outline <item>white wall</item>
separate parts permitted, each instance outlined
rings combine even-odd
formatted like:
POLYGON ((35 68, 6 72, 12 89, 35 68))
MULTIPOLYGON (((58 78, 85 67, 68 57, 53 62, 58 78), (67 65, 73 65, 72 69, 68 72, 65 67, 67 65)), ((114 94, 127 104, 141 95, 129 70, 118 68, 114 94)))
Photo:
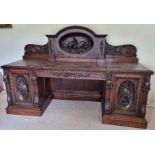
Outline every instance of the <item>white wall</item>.
MULTIPOLYGON (((108 34, 108 38, 107 39, 109 43, 114 45, 129 44, 127 43, 133 44, 137 47, 138 51, 138 57, 141 63, 153 70, 155 71, 155 50, 154 52, 155 46, 155 25, 102 25, 98 24, 100 25, 83 25, 93 30, 98 34, 108 34)), ((24 53, 23 49, 26 44, 30 43, 39 44, 43 44, 47 43, 47 39, 44 34, 54 34, 62 28, 70 25, 58 25, 54 24, 56 25, 13 25, 13 29, 0 29, 0 65, 1 65, 15 61, 21 59, 24 53)), ((152 75, 151 84, 152 84, 150 93, 149 94, 149 103, 150 105, 155 107, 155 77, 153 76, 152 75)), ((1 73, 3 71, 1 70, 0 70, 1 73)))

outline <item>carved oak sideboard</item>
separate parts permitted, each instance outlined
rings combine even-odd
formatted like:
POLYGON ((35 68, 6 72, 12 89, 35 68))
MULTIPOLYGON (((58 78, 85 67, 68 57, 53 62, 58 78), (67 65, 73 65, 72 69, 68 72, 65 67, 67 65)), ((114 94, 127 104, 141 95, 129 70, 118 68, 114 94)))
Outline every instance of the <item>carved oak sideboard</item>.
POLYGON ((120 125, 141 128, 147 128, 147 122, 145 118, 148 93, 150 89, 150 78, 154 71, 152 71, 139 64, 136 54, 137 51, 135 46, 131 45, 113 46, 107 43, 106 39, 106 35, 96 35, 92 30, 78 26, 74 26, 63 29, 55 35, 47 35, 48 43, 44 45, 34 45, 30 44, 25 46, 25 53, 22 60, 6 65, 2 66, 4 73, 4 81, 6 86, 8 107, 6 109, 8 114, 28 115, 41 116, 51 101, 52 99, 75 100, 80 100, 97 101, 101 102, 102 116, 102 123, 120 125))

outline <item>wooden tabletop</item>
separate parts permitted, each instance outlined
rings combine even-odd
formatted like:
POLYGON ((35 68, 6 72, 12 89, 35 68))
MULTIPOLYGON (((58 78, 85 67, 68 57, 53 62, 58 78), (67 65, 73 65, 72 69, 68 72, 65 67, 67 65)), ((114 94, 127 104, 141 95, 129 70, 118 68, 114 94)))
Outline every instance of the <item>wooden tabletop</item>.
POLYGON ((38 70, 42 69, 46 69, 60 71, 68 70, 73 71, 71 70, 82 71, 87 71, 102 72, 106 71, 117 72, 137 72, 137 73, 141 72, 145 72, 153 74, 153 71, 152 71, 140 64, 132 63, 117 63, 100 65, 96 63, 83 63, 85 62, 81 63, 77 62, 79 63, 73 62, 54 62, 44 61, 40 61, 32 60, 34 61, 26 60, 19 60, 21 61, 17 61, 13 63, 12 63, 2 66, 2 68, 21 69, 25 68, 26 69, 38 69, 38 70))

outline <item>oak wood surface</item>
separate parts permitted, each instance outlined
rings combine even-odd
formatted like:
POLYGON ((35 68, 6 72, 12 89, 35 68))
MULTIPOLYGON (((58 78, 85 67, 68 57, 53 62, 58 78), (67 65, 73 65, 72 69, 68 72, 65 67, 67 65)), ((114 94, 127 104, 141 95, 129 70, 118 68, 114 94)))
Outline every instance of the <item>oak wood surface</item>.
POLYGON ((109 64, 109 63, 102 65, 100 65, 96 63, 81 62, 76 63, 72 62, 52 62, 44 61, 36 60, 38 61, 23 60, 19 60, 19 61, 5 65, 2 66, 2 68, 6 68, 11 69, 11 68, 16 69, 33 69, 37 70, 42 69, 56 70, 56 71, 60 70, 64 71, 65 70, 75 70, 76 68, 76 71, 92 71, 97 72, 95 71, 102 72, 106 71, 105 72, 109 71, 114 72, 135 72, 140 73, 140 72, 153 74, 153 71, 147 68, 140 64, 134 63, 133 64, 129 63, 115 63, 109 64))

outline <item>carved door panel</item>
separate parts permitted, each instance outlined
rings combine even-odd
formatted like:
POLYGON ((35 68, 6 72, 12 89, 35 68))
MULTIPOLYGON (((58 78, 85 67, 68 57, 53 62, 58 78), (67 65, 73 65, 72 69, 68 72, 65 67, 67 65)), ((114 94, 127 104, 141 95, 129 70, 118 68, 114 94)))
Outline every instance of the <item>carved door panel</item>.
POLYGON ((138 113, 139 106, 140 102, 140 95, 141 91, 140 91, 142 87, 142 83, 141 79, 135 78, 116 78, 115 84, 114 101, 113 100, 114 106, 115 108, 114 113, 121 114, 133 115, 137 115, 138 113))
POLYGON ((13 87, 15 95, 16 104, 23 104, 32 103, 31 91, 30 82, 30 77, 28 73, 21 74, 19 73, 13 73, 13 83, 14 87, 13 87))

